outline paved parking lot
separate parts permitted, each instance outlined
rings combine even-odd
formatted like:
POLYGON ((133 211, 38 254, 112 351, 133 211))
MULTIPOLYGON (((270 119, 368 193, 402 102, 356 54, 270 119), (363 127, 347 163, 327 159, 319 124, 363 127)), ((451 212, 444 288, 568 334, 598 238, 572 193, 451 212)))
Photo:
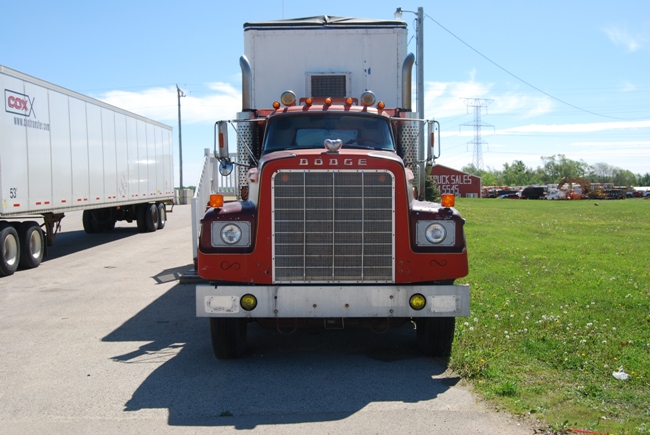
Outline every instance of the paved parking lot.
POLYGON ((70 213, 62 222, 63 228, 42 266, 0 279, 0 433, 31 433, 102 434, 235 432, 248 429, 267 433, 364 433, 529 434, 533 431, 505 415, 487 410, 460 381, 441 364, 416 352, 413 329, 403 327, 378 336, 368 331, 303 331, 287 336, 252 325, 249 329, 249 350, 243 360, 218 362, 212 355, 207 320, 195 318, 194 284, 180 284, 178 277, 192 266, 190 206, 176 206, 162 232, 138 234, 135 224, 119 223, 113 233, 88 235, 82 229, 80 213, 70 213))

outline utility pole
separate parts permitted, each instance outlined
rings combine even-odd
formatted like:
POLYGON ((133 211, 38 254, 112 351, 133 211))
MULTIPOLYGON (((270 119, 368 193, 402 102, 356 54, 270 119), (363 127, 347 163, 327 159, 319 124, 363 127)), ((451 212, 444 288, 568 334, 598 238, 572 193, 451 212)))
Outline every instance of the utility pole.
POLYGON ((481 127, 494 127, 493 125, 484 123, 481 122, 481 109, 484 108, 487 115, 487 106, 494 101, 490 99, 466 98, 465 100, 469 111, 470 106, 474 108, 474 121, 471 123, 465 123, 460 125, 459 128, 463 126, 470 126, 474 127, 474 139, 466 144, 473 144, 473 164, 476 169, 483 170, 483 162, 482 145, 487 143, 481 139, 481 127))
MULTIPOLYGON (((181 192, 184 187, 183 184, 183 172, 182 149, 182 145, 181 122, 181 109, 180 98, 186 96, 177 84, 176 86, 177 87, 178 103, 178 121, 179 143, 179 156, 180 188, 181 192)), ((181 194, 179 190, 179 195, 181 194)))

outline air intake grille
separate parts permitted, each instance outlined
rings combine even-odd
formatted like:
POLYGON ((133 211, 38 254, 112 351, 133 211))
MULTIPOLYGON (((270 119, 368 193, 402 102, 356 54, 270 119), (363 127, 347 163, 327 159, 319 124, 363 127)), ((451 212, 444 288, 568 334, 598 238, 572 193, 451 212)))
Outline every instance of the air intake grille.
POLYGON ((346 81, 347 77, 344 75, 311 75, 311 97, 347 97, 346 86, 346 81))
POLYGON ((273 278, 275 283, 338 282, 394 282, 394 277, 394 179, 393 174, 387 171, 278 171, 273 178, 273 278))

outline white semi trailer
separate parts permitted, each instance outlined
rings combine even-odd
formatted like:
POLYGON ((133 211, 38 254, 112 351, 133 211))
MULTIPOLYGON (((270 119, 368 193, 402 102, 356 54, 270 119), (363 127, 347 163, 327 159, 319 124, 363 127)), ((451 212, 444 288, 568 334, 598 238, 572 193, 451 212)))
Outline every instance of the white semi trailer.
POLYGON ((87 233, 111 231, 118 220, 135 221, 140 232, 151 232, 164 227, 167 213, 166 204, 172 204, 174 198, 172 144, 172 128, 165 125, 0 65, 0 88, 4 101, 4 109, 0 115, 0 276, 12 275, 19 268, 32 268, 40 265, 47 247, 53 244, 55 235, 66 212, 83 211, 83 226, 87 233), (41 218, 44 224, 39 224, 34 218, 41 218))

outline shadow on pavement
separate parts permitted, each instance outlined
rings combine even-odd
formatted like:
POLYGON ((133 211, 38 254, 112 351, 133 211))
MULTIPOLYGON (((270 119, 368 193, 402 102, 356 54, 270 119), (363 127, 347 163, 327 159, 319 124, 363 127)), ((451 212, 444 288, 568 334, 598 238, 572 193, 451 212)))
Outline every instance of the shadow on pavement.
POLYGON ((46 256, 44 257, 43 262, 66 256, 75 253, 106 244, 139 234, 137 227, 116 227, 113 231, 105 233, 88 234, 84 230, 68 231, 57 234, 53 246, 48 246, 46 256))
POLYGON ((156 408, 168 408, 170 425, 195 426, 230 426, 240 429, 250 429, 260 425, 329 421, 343 419, 372 404, 384 402, 399 402, 414 403, 431 400, 457 383, 459 378, 432 378, 446 371, 445 365, 423 356, 415 349, 415 333, 411 327, 396 328, 380 336, 366 330, 300 330, 288 336, 260 327, 254 323, 249 325, 248 350, 241 360, 217 361, 212 354, 207 318, 195 318, 194 286, 178 284, 104 338, 105 342, 149 342, 126 354, 113 356, 113 361, 124 364, 160 364, 144 381, 125 405, 125 412, 156 408))

